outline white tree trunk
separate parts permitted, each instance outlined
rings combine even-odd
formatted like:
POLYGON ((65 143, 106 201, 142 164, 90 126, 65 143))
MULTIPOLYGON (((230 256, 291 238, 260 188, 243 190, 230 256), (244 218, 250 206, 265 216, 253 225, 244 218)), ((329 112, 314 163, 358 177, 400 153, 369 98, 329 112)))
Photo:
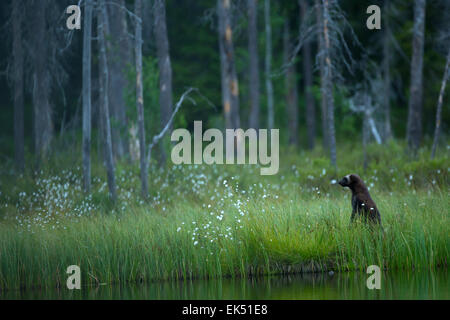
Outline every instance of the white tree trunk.
POLYGON ((144 107, 142 64, 142 0, 135 0, 135 14, 141 21, 135 21, 135 48, 136 70, 136 104, 138 119, 138 130, 140 153, 140 171, 142 195, 144 198, 148 198, 148 172, 146 160, 145 143, 144 107))
POLYGON ((442 110, 443 99, 446 86, 446 83, 449 77, 450 52, 450 48, 447 56, 445 69, 443 78, 439 95, 436 114, 436 123, 433 142, 431 157, 432 159, 434 158, 437 147, 439 141, 440 131, 441 118, 442 110))
MULTIPOLYGON (((172 69, 169 48, 169 40, 167 31, 165 1, 163 0, 154 0, 154 31, 157 50, 159 73, 159 94, 160 112, 161 116, 160 123, 162 129, 168 121, 172 112, 173 101, 172 92, 172 69)), ((168 142, 167 139, 162 139, 160 146, 160 157, 159 161, 161 165, 166 162, 167 158, 165 146, 168 142)))

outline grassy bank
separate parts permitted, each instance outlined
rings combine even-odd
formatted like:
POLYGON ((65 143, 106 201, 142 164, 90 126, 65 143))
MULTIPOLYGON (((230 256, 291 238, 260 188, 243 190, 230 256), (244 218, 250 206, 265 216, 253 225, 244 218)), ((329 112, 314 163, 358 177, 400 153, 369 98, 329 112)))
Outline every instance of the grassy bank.
POLYGON ((37 173, 30 172, 19 178, 4 169, 0 186, 0 288, 10 288, 65 285, 67 266, 80 265, 84 284, 133 282, 185 278, 234 276, 328 270, 357 270, 375 264, 391 269, 430 269, 447 266, 449 254, 449 162, 447 154, 430 162, 427 150, 423 150, 414 160, 407 158, 401 146, 393 144, 388 148, 372 146, 369 151, 369 167, 363 173, 361 152, 349 146, 340 148, 339 172, 335 173, 328 166, 328 161, 319 150, 294 156, 287 151, 280 155, 281 167, 278 176, 260 177, 258 168, 253 166, 174 166, 163 172, 153 167, 151 177, 152 195, 148 203, 139 198, 138 170, 136 165, 121 164, 118 169, 119 202, 114 205, 108 201, 106 185, 101 167, 94 167, 93 194, 88 198, 81 192, 81 171, 71 159, 53 159, 37 173), (336 179, 350 172, 359 173, 366 182, 380 210, 385 232, 372 231, 360 224, 350 227, 350 192, 335 184, 336 179))

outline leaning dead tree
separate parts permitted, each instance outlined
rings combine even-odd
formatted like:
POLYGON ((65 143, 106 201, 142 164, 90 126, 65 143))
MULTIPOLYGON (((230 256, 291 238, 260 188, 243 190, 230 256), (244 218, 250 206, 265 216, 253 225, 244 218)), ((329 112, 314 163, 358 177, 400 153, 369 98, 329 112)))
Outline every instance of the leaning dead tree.
POLYGON ((446 60, 446 64, 442 82, 438 99, 436 115, 436 122, 433 142, 431 156, 432 160, 434 158, 438 143, 439 142, 442 113, 442 107, 444 95, 445 90, 447 81, 450 76, 449 68, 450 60, 450 47, 449 49, 446 60))
POLYGON ((450 2, 446 1, 448 2, 444 2, 443 13, 441 16, 440 21, 437 21, 437 26, 438 24, 440 30, 435 40, 435 44, 437 51, 442 54, 446 54, 446 62, 437 104, 436 117, 436 121, 432 148, 431 157, 433 159, 436 153, 439 144, 439 140, 441 135, 441 130, 442 114, 443 104, 447 81, 449 80, 450 76, 450 7, 450 2))
MULTIPOLYGON (((168 121, 165 125, 161 132, 153 137, 147 149, 147 155, 146 164, 147 168, 148 168, 151 162, 152 152, 152 150, 165 135, 169 132, 169 128, 171 128, 176 114, 177 114, 183 103, 193 91, 198 92, 198 89, 194 88, 188 88, 182 95, 176 105, 175 108, 168 121)), ((191 101, 195 104, 194 100, 190 99, 190 101, 191 101)))

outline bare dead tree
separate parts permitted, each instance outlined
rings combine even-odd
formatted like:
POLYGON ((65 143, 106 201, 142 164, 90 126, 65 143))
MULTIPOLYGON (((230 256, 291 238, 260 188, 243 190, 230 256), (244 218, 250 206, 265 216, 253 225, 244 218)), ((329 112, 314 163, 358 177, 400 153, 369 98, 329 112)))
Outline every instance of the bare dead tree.
POLYGON ((432 160, 434 158, 439 140, 440 134, 440 130, 442 118, 442 107, 445 90, 447 81, 450 75, 449 71, 450 57, 450 47, 447 55, 445 69, 441 85, 438 101, 437 105, 436 118, 436 122, 433 142, 431 156, 432 160))
POLYGON ((112 139, 113 147, 113 153, 116 158, 120 159, 129 154, 129 144, 127 131, 128 123, 125 98, 123 88, 127 87, 127 66, 130 62, 132 58, 132 54, 128 31, 127 15, 127 11, 125 0, 109 0, 105 2, 108 16, 108 21, 105 27, 106 35, 107 57, 108 61, 110 78, 108 96, 109 94, 112 139))
MULTIPOLYGON (((145 143, 144 101, 143 90, 142 57, 142 21, 135 21, 135 37, 136 81, 136 104, 138 119, 138 130, 140 153, 140 169, 141 187, 141 191, 143 198, 148 198, 148 172, 146 160, 145 143)), ((138 17, 142 17, 142 0, 135 0, 135 15, 138 17)))
POLYGON ((291 48, 289 25, 287 17, 284 24, 283 43, 283 63, 290 66, 286 68, 285 79, 287 113, 288 129, 289 137, 288 141, 290 145, 298 146, 298 101, 297 81, 296 80, 295 65, 289 63, 291 48))
MULTIPOLYGON (((161 119, 160 118, 161 128, 163 128, 168 121, 172 112, 172 106, 173 102, 172 97, 172 69, 169 48, 169 41, 167 32, 166 17, 165 0, 155 0, 154 5, 154 32, 156 43, 158 59, 160 88, 159 98, 161 119)), ((160 156, 161 154, 160 162, 161 164, 165 163, 167 158, 164 143, 162 143, 160 147, 160 156)))
POLYGON ((372 92, 360 91, 355 94, 349 101, 349 107, 353 112, 362 114, 363 120, 362 132, 363 148, 363 166, 365 171, 368 165, 367 150, 367 146, 369 139, 370 132, 372 134, 378 144, 381 144, 381 137, 377 128, 374 120, 373 115, 375 111, 378 107, 374 102, 372 98, 372 92))
POLYGON ((367 124, 365 128, 368 132, 372 133, 373 136, 378 145, 382 143, 382 139, 373 116, 373 115, 378 107, 374 102, 371 94, 367 92, 361 92, 352 97, 349 101, 349 106, 352 111, 356 113, 361 113, 367 124))
POLYGON ((332 74, 331 51, 330 36, 328 27, 330 22, 329 5, 327 0, 322 0, 323 8, 323 23, 324 45, 325 68, 324 75, 324 86, 325 92, 321 93, 326 96, 327 106, 327 124, 329 139, 328 137, 330 155, 331 163, 337 169, 336 152, 336 140, 335 136, 334 115, 334 104, 333 91, 332 74))
POLYGON ((219 43, 221 63, 222 91, 222 99, 224 111, 225 123, 225 128, 240 128, 239 105, 239 88, 235 65, 234 49, 233 42, 233 34, 231 20, 231 0, 217 0, 217 7, 219 39, 219 43))
POLYGON ((423 92, 422 77, 423 79, 423 59, 425 31, 425 16, 426 0, 415 0, 414 7, 414 17, 413 40, 412 48, 413 48, 411 63, 411 72, 410 95, 408 110, 407 135, 408 146, 414 150, 418 150, 422 136, 422 114, 423 92))
MULTIPOLYGON (((302 49, 303 53, 302 57, 303 67, 304 91, 305 95, 306 111, 307 136, 308 146, 310 150, 314 149, 315 143, 315 104, 313 95, 311 91, 313 84, 313 70, 312 72, 313 64, 312 66, 310 39, 306 39, 302 49)), ((299 0, 300 12, 301 20, 305 20, 307 16, 308 12, 308 0, 299 0)))
POLYGON ((265 77, 267 97, 268 115, 268 129, 274 129, 274 117, 273 86, 271 77, 272 67, 271 65, 272 61, 272 30, 271 26, 270 5, 270 0, 265 0, 265 5, 264 9, 265 15, 265 30, 266 40, 265 63, 265 77))
POLYGON ((347 41, 352 39, 352 44, 356 46, 360 50, 364 53, 364 49, 360 43, 339 4, 337 0, 323 0, 320 4, 316 2, 316 10, 318 10, 318 25, 323 36, 323 49, 318 51, 317 60, 323 59, 321 75, 322 77, 322 95, 325 96, 326 104, 326 116, 327 140, 331 163, 337 170, 335 127, 334 116, 334 100, 333 93, 334 85, 338 85, 344 81, 343 72, 345 71, 353 75, 356 63, 353 57, 347 41))
POLYGON ((248 40, 249 62, 250 75, 249 79, 250 99, 250 113, 249 126, 250 128, 259 129, 260 103, 260 93, 259 70, 258 38, 257 17, 258 8, 257 4, 257 0, 247 0, 248 14, 248 40))
POLYGON ((92 35, 92 24, 93 0, 85 0, 85 14, 84 18, 83 41, 83 82, 82 86, 83 96, 83 111, 82 132, 83 136, 82 140, 83 166, 83 184, 85 192, 90 192, 91 186, 91 110, 91 92, 92 88, 91 83, 91 57, 92 51, 91 47, 92 35))
POLYGON ((323 18, 321 0, 315 0, 317 27, 320 30, 317 34, 318 42, 318 52, 317 56, 319 61, 320 79, 321 93, 322 91, 321 100, 321 114, 323 145, 324 149, 328 149, 328 140, 327 115, 327 104, 326 95, 322 94, 325 92, 325 56, 324 58, 325 46, 323 32, 320 31, 324 29, 323 28, 323 18))
POLYGON ((107 175, 108 186, 111 199, 115 202, 117 198, 114 165, 112 145, 111 130, 108 95, 109 81, 109 75, 106 48, 106 39, 107 33, 105 29, 108 18, 105 4, 105 0, 98 0, 98 9, 97 7, 98 19, 97 23, 98 31, 99 55, 99 84, 100 106, 102 120, 105 154, 105 160, 107 175))
POLYGON ((13 63, 14 101, 14 136, 15 158, 15 164, 18 171, 23 172, 25 167, 24 148, 24 70, 24 52, 22 34, 22 28, 24 4, 22 0, 15 0, 12 5, 13 42, 13 63))

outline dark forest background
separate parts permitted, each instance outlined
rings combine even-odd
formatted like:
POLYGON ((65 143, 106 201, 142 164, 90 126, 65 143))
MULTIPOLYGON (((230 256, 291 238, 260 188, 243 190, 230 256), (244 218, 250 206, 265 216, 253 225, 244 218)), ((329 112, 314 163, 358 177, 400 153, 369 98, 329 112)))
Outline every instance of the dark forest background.
MULTIPOLYGON (((385 90, 377 90, 376 81, 383 79, 383 63, 386 53, 383 47, 387 22, 393 38, 389 41, 390 77, 390 121, 393 139, 405 139, 407 131, 413 45, 414 1, 401 0, 386 2, 373 0, 363 1, 340 0, 339 11, 346 18, 336 22, 346 40, 349 52, 331 52, 332 57, 350 54, 351 71, 343 64, 335 65, 341 76, 334 79, 335 124, 337 144, 359 140, 363 132, 364 114, 351 109, 348 100, 361 90, 374 91, 373 99, 384 94, 385 90), (366 26, 367 7, 372 4, 379 5, 382 10, 382 30, 368 30, 366 26)), ((49 103, 52 128, 51 147, 52 153, 80 145, 82 130, 82 80, 83 28, 70 33, 65 27, 67 16, 64 9, 75 1, 22 1, 20 12, 24 50, 24 128, 26 156, 32 157, 36 150, 33 127, 33 80, 41 62, 49 73, 49 103), (37 17, 36 7, 45 6, 44 21, 37 17), (43 27, 45 31, 44 42, 36 42, 43 27)), ((305 42, 298 34, 316 24, 315 1, 304 1, 309 7, 303 18, 298 1, 271 1, 270 15, 272 31, 272 79, 274 91, 274 128, 280 128, 281 142, 297 144, 299 149, 305 149, 322 144, 320 70, 318 54, 318 35, 313 31, 305 42), (297 139, 290 140, 288 106, 290 84, 298 96, 298 118, 297 139), (311 52, 310 70, 305 70, 303 47, 294 55, 295 45, 307 43, 311 52), (315 117, 312 124, 307 122, 307 92, 312 92, 315 117), (307 72, 312 73, 312 87, 306 91, 304 77, 307 72), (293 59, 293 69, 286 73, 286 54, 293 59), (308 133, 309 126, 315 127, 308 133), (285 48, 287 38, 289 49, 285 48)), ((188 87, 198 88, 204 99, 195 98, 197 105, 187 101, 176 116, 173 126, 191 128, 194 120, 203 120, 204 126, 224 128, 225 124, 222 105, 221 86, 221 66, 216 8, 216 1, 208 0, 164 0, 170 59, 172 64, 173 90, 172 96, 175 103, 188 87)), ((446 63, 448 44, 450 0, 427 0, 426 5, 423 63, 423 107, 421 115, 423 130, 420 136, 420 145, 431 145, 436 119, 436 107, 446 63)), ((130 127, 136 124, 135 76, 133 40, 135 24, 130 14, 120 14, 110 2, 125 5, 130 12, 134 12, 134 1, 107 0, 110 34, 105 40, 113 42, 117 35, 123 36, 123 22, 127 28, 125 42, 117 44, 117 50, 128 50, 129 61, 122 61, 119 70, 110 64, 110 75, 120 72, 121 81, 110 95, 111 128, 113 132, 113 144, 119 143, 114 135, 116 129, 125 140, 130 138, 130 127), (125 127, 121 127, 121 119, 114 119, 114 108, 123 108, 125 127), (122 96, 123 101, 116 100, 122 96)), ((13 34, 13 1, 1 1, 0 6, 1 35, 0 50, 0 150, 2 163, 14 163, 13 34)), ((161 130, 165 111, 160 108, 158 53, 154 1, 143 1, 143 71, 146 135, 148 139, 161 130)), ((248 129, 250 121, 251 99, 249 84, 251 58, 249 54, 248 9, 246 0, 232 0, 231 5, 231 18, 236 74, 239 82, 240 126, 248 129)), ((265 1, 257 1, 257 48, 259 56, 259 128, 268 127, 265 69, 266 42, 264 12, 265 1)), ((96 20, 94 11, 92 51, 92 108, 93 148, 101 146, 101 140, 95 138, 99 124, 98 63, 96 20)), ((448 98, 444 95, 441 133, 446 137, 449 119, 448 98)), ((381 134, 384 121, 383 106, 374 110, 374 117, 381 134)), ((115 157, 127 156, 127 151, 122 155, 114 145, 115 157)), ((109 63, 122 56, 112 54, 109 63)))

